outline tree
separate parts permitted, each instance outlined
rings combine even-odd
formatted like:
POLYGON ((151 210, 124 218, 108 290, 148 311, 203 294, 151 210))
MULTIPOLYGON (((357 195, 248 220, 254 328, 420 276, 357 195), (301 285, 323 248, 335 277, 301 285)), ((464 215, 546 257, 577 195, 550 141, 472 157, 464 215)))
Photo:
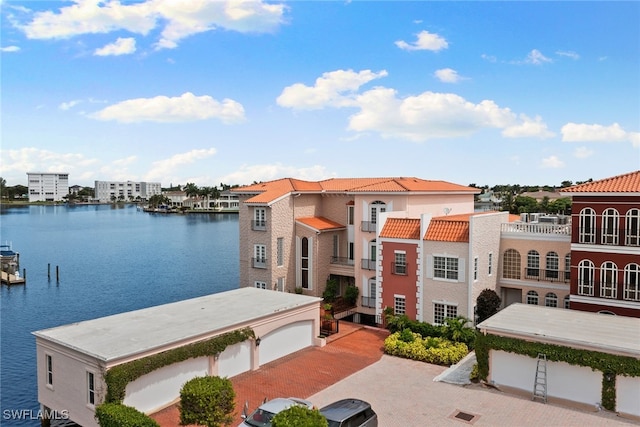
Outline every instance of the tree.
POLYGON ((476 300, 476 308, 477 324, 487 319, 493 315, 498 312, 501 304, 501 299, 495 291, 487 288, 486 287, 479 295, 476 300))
POLYGON ((0 177, 0 194, 2 198, 7 198, 8 196, 8 194, 6 194, 6 189, 7 189, 6 185, 6 181, 4 178, 0 177))
POLYGON ((235 393, 230 379, 214 376, 207 376, 203 377, 196 377, 186 382, 182 387, 180 393, 180 425, 197 424, 209 427, 219 427, 225 425, 230 425, 233 421, 233 414, 235 407, 235 393))
POLYGON ((185 193, 187 197, 194 197, 199 195, 200 191, 198 187, 193 183, 187 183, 184 189, 185 193))
POLYGON ((271 424, 274 427, 328 427, 328 420, 320 413, 318 409, 311 409, 298 405, 294 405, 276 414, 276 416, 272 419, 271 424))

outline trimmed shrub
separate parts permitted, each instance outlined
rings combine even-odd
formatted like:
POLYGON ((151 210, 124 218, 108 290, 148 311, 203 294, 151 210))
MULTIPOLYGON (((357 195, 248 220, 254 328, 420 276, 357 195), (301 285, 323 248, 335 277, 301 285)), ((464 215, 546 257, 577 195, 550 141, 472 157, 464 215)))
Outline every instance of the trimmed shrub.
POLYGON ((338 281, 335 279, 329 279, 331 280, 327 280, 325 289, 323 293, 323 298, 326 303, 330 303, 334 302, 338 293, 338 281))
POLYGON ((95 417, 101 427, 160 427, 157 422, 145 414, 132 407, 117 403, 104 403, 96 407, 95 413, 95 417))
POLYGON ((384 346, 385 353, 391 355, 421 361, 428 363, 442 365, 453 365, 463 359, 469 352, 468 347, 463 343, 454 343, 443 338, 435 337, 428 337, 424 339, 418 333, 412 333, 415 339, 411 342, 405 342, 400 337, 400 333, 396 332, 385 339, 384 346))
POLYGON ((346 287, 345 294, 344 298, 347 303, 351 305, 356 305, 359 293, 359 291, 358 287, 351 285, 350 285, 346 287))
POLYGON ((211 376, 193 378, 185 383, 180 392, 180 425, 195 424, 203 425, 209 427, 219 427, 223 425, 230 425, 233 421, 233 414, 235 407, 235 393, 230 379, 211 376))
POLYGON ((479 295, 476 300, 476 313, 477 317, 476 321, 479 323, 487 319, 497 313, 500 307, 501 303, 501 299, 495 291, 487 288, 482 291, 479 295))
POLYGON ((271 422, 272 427, 328 427, 328 423, 325 417, 320 413, 318 409, 311 409, 298 405, 294 405, 275 415, 271 422))

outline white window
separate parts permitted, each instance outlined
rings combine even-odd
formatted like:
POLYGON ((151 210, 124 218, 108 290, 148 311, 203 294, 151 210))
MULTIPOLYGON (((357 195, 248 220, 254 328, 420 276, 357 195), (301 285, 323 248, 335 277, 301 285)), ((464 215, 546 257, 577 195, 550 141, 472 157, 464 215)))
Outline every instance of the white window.
POLYGON ((395 295, 394 298, 394 314, 398 316, 406 313, 406 300, 405 296, 401 295, 395 295))
POLYGON ((394 274, 403 275, 407 275, 406 252, 404 251, 394 251, 395 258, 394 263, 394 274))
POLYGON ((277 290, 281 292, 284 292, 285 286, 285 277, 279 277, 277 280, 277 290))
POLYGON ((624 275, 624 299, 634 301, 640 301, 640 265, 633 263, 625 266, 624 275))
POLYGON ((447 318, 457 318, 457 305, 446 303, 439 302, 434 304, 434 325, 440 325, 444 324, 444 320, 447 318))
POLYGON ((594 294, 594 275, 595 269, 593 263, 589 260, 582 260, 578 265, 578 295, 593 296, 594 294))
POLYGON ((600 297, 604 298, 608 298, 617 299, 617 265, 609 260, 601 265, 600 274, 600 297))
POLYGON ((526 302, 528 304, 534 305, 538 305, 538 295, 536 291, 530 291, 527 293, 527 297, 526 302))
POLYGON ((254 267, 262 268, 266 268, 266 246, 264 245, 254 245, 254 267))
POLYGON ((255 287, 259 289, 267 289, 267 283, 262 281, 256 281, 255 283, 255 287))
POLYGON ((361 304, 365 307, 375 308, 376 306, 376 292, 377 294, 376 280, 375 278, 371 278, 370 280, 369 278, 369 296, 364 298, 363 299, 363 304, 361 304))
POLYGON ((478 280, 478 257, 474 257, 474 267, 473 276, 473 280, 476 281, 478 280))
POLYGON ((354 242, 349 242, 348 245, 348 260, 352 262, 353 262, 355 254, 354 242))
POLYGON ((602 234, 601 243, 606 244, 617 245, 619 233, 618 234, 619 222, 619 214, 617 210, 612 208, 604 210, 602 217, 602 234))
POLYGON ((53 366, 52 357, 49 353, 45 355, 46 365, 46 384, 49 386, 53 386, 53 366))
POLYGON ((559 277, 559 257, 557 253, 552 251, 546 254, 546 266, 545 275, 546 279, 549 279, 553 281, 557 280, 559 277))
POLYGON ((508 279, 520 279, 521 277, 520 271, 521 259, 520 253, 514 249, 508 249, 504 252, 503 259, 503 278, 508 279))
POLYGON ((628 246, 640 246, 640 209, 634 208, 628 211, 626 215, 625 222, 625 244, 628 246))
POLYGON ((580 212, 579 217, 579 243, 590 244, 595 243, 595 211, 590 208, 585 208, 580 212))
POLYGON ((378 201, 373 201, 370 207, 370 221, 373 225, 377 223, 377 219, 380 213, 382 213, 386 211, 386 206, 384 202, 378 201))
POLYGON ((347 225, 354 225, 355 213, 355 211, 354 206, 350 206, 347 206, 347 225))
POLYGON ((570 296, 568 295, 567 294, 564 298, 564 307, 565 309, 569 309, 570 307, 570 296))
POLYGON ((87 403, 90 405, 95 405, 95 378, 94 373, 90 372, 87 372, 87 403))
POLYGON ((252 225, 254 230, 265 230, 266 228, 266 209, 257 207, 255 208, 254 209, 254 217, 252 225))
POLYGON ((433 256, 433 277, 436 278, 451 280, 458 280, 458 258, 449 257, 441 256, 433 256))
POLYGON ((570 279, 571 267, 571 257, 570 253, 569 253, 565 255, 565 264, 564 269, 565 267, 564 276, 564 281, 569 283, 570 279))
POLYGON ((300 260, 301 276, 301 287, 305 289, 309 289, 309 239, 305 237, 301 239, 301 256, 300 260))
POLYGON ((530 250, 527 255, 527 278, 539 278, 539 272, 540 258, 539 253, 535 250, 530 250))
POLYGON ((281 267, 284 263, 284 240, 281 236, 280 238, 277 238, 277 265, 281 267))
POLYGON ((491 276, 492 274, 492 253, 489 253, 488 256, 488 275, 491 276))
POLYGON ((545 296, 545 306, 548 307, 558 307, 558 298, 556 294, 554 293, 547 293, 545 296))

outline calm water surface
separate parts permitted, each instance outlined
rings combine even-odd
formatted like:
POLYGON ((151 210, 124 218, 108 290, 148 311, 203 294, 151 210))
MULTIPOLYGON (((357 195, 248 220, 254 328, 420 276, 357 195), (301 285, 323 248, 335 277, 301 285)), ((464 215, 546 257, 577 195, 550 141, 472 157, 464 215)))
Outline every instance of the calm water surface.
POLYGON ((168 215, 143 213, 134 206, 91 205, 87 206, 31 206, 2 208, 0 218, 0 243, 9 242, 20 255, 20 271, 26 270, 27 285, 0 286, 0 425, 39 425, 35 420, 8 420, 3 415, 8 410, 38 410, 36 374, 35 341, 32 331, 172 302, 237 288, 239 284, 238 261, 238 217, 233 214, 206 214, 168 215), (56 280, 56 266, 60 267, 59 281, 56 280), (51 278, 47 278, 50 264, 51 278))

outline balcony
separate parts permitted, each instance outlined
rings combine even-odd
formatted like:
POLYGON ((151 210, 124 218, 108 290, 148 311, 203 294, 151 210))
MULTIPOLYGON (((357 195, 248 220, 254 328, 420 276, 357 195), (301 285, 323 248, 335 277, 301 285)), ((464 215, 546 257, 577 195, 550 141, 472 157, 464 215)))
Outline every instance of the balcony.
POLYGON ((361 268, 367 270, 375 271, 376 269, 376 260, 364 259, 362 259, 361 262, 361 268))
POLYGON ((255 231, 266 231, 266 221, 264 220, 252 220, 251 223, 251 229, 255 231))
POLYGON ((364 307, 371 308, 375 308, 376 306, 376 298, 374 297, 368 297, 362 296, 361 299, 361 306, 364 307))
POLYGON ((267 262, 266 258, 252 258, 252 266, 253 268, 257 268, 266 269, 267 267, 267 262))
POLYGON ((525 280, 530 280, 550 282, 559 282, 570 283, 570 271, 553 270, 543 269, 529 268, 525 268, 523 276, 525 280))
POLYGON ((514 222, 506 223, 501 224, 501 234, 511 234, 522 235, 529 234, 555 236, 564 236, 571 237, 571 224, 556 224, 536 223, 514 222))
POLYGON ((348 266, 354 266, 355 263, 353 259, 350 259, 346 257, 340 257, 332 256, 330 260, 330 264, 348 266))
POLYGON ((362 221, 361 224, 361 231, 366 232, 376 232, 376 228, 377 224, 376 222, 366 221, 362 221))

